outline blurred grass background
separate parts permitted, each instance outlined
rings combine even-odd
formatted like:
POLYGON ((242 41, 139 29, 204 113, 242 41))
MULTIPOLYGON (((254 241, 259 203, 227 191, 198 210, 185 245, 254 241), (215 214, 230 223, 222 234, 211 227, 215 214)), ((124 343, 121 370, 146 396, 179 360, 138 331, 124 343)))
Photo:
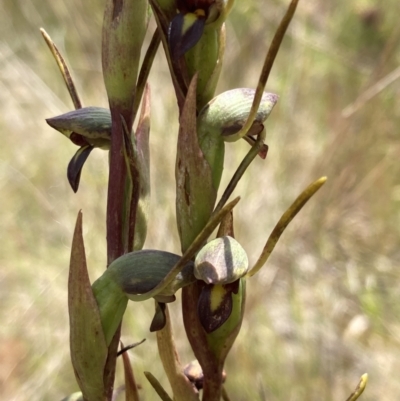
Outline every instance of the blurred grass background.
MULTIPOLYGON (((243 197, 236 210, 236 235, 254 263, 276 221, 302 188, 319 176, 327 175, 330 180, 288 228, 267 265, 248 285, 247 313, 239 338, 227 361, 227 389, 234 401, 259 400, 307 400, 344 401, 365 371, 371 377, 363 400, 400 399, 400 383, 396 374, 400 369, 400 139, 400 33, 398 0, 363 0, 326 2, 311 0, 301 2, 270 77, 268 90, 281 96, 267 124, 269 151, 267 161, 256 160, 235 192, 243 197)), ((67 278, 71 238, 78 209, 83 209, 87 257, 92 280, 99 276, 105 266, 105 215, 107 172, 107 153, 95 150, 83 170, 80 192, 74 195, 66 180, 66 166, 77 148, 47 125, 43 119, 72 110, 72 104, 55 64, 37 29, 45 27, 68 61, 84 104, 108 107, 101 73, 101 47, 102 1, 1 0, 0 5, 0 179, 1 194, 0 311, 0 400, 58 400, 77 389, 68 354, 67 278)), ((146 247, 179 252, 174 213, 174 163, 177 129, 177 110, 164 56, 160 50, 150 77, 152 93, 152 215, 146 247)), ((236 87, 255 87, 268 44, 288 1, 237 0, 227 26, 228 45, 219 92, 236 87)), ((125 344, 147 338, 145 343, 130 353, 145 401, 158 399, 144 379, 143 370, 150 370, 165 384, 153 334, 148 332, 153 306, 151 301, 129 305, 122 338, 125 344)), ((222 189, 249 147, 243 143, 227 144, 227 162, 222 189)), ((176 322, 177 341, 184 363, 193 358, 181 326, 179 302, 171 306, 176 322)))

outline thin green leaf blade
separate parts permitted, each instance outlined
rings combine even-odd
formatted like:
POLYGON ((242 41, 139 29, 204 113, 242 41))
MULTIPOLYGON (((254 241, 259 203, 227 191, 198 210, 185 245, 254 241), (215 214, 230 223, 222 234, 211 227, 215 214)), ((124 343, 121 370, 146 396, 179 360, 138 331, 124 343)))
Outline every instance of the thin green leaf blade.
POLYGON ((366 373, 362 375, 358 384, 356 388, 352 394, 348 397, 346 401, 356 401, 361 395, 364 391, 368 381, 368 374, 366 373))

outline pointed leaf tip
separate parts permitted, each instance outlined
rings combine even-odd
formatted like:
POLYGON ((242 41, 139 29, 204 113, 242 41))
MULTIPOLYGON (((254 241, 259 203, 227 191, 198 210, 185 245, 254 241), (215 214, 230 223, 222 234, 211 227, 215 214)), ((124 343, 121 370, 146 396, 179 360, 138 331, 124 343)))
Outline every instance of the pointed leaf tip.
POLYGON ((248 276, 250 277, 259 271, 266 262, 284 231, 289 224, 309 200, 325 183, 327 181, 327 177, 323 176, 312 183, 306 188, 303 191, 283 214, 271 233, 266 243, 262 252, 254 266, 249 271, 248 276))
POLYGON ((348 397, 346 401, 356 401, 361 395, 364 391, 366 387, 368 380, 368 374, 366 373, 362 375, 358 384, 356 388, 352 394, 348 397))
POLYGON ((104 384, 103 380, 104 368, 107 358, 108 351, 104 336, 98 307, 92 291, 87 269, 85 251, 82 230, 82 213, 80 210, 77 219, 72 244, 69 275, 68 282, 68 303, 70 326, 70 350, 72 363, 77 381, 83 394, 83 399, 98 400, 104 399, 104 384))

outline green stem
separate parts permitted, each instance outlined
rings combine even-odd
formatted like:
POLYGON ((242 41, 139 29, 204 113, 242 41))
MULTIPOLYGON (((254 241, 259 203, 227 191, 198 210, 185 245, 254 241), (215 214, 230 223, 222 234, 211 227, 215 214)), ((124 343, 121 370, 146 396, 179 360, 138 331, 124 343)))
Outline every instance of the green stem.
POLYGON ((159 382, 154 376, 153 374, 147 371, 144 371, 144 374, 150 383, 161 399, 163 401, 173 401, 169 396, 165 389, 163 388, 159 382))
POLYGON ((143 94, 150 71, 156 54, 161 40, 161 35, 158 28, 157 28, 154 33, 148 48, 141 67, 137 82, 136 89, 135 97, 133 105, 133 117, 132 121, 136 121, 135 120, 143 94))
POLYGON ((197 312, 197 308, 200 291, 200 287, 198 283, 193 284, 182 288, 182 301, 183 319, 186 333, 194 353, 203 371, 204 376, 203 401, 220 401, 222 381, 223 362, 219 361, 212 351, 208 343, 205 332, 199 320, 197 312))
POLYGON ((249 166, 258 154, 264 145, 265 134, 266 136, 265 130, 263 130, 258 136, 256 140, 246 156, 244 158, 231 179, 220 200, 215 208, 213 213, 219 212, 224 206, 240 180, 249 166))

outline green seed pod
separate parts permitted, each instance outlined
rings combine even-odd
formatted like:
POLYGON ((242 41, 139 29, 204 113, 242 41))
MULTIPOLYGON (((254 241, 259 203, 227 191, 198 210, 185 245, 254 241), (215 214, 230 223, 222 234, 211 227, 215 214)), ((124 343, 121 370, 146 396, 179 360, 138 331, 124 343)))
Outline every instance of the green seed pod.
POLYGON ((207 284, 226 284, 231 283, 242 277, 247 273, 249 266, 247 254, 239 243, 233 238, 229 236, 224 236, 213 240, 208 243, 200 250, 195 259, 194 274, 197 279, 202 280, 207 284))
MULTIPOLYGON (((179 260, 180 256, 168 252, 156 250, 142 250, 129 253, 122 256, 113 261, 103 275, 93 283, 92 288, 95 297, 99 308, 103 329, 106 339, 108 345, 121 321, 127 305, 128 299, 135 301, 142 301, 150 298, 146 295, 143 295, 155 287, 161 282, 179 260)), ((193 273, 193 263, 189 262, 184 268, 175 278, 170 284, 154 297, 159 303, 171 302, 175 300, 175 292, 181 288, 195 281, 193 273)))
POLYGON ((70 135, 74 133, 83 137, 83 138, 89 145, 103 149, 109 149, 110 145, 111 129, 111 115, 109 109, 98 107, 85 107, 51 118, 45 120, 53 128, 54 128, 73 141, 77 140, 70 135))

